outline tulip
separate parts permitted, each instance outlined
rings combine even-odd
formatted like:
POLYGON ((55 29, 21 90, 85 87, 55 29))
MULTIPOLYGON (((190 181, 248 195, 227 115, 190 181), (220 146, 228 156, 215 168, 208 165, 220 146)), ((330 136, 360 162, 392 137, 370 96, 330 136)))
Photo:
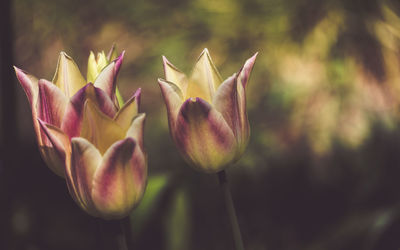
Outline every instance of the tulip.
POLYGON ((95 102, 90 98, 85 101, 83 108, 83 116, 81 128, 79 135, 71 139, 66 132, 39 119, 38 121, 42 130, 61 158, 65 159, 65 177, 71 195, 77 204, 85 211, 91 215, 105 219, 119 219, 128 215, 141 199, 145 189, 147 177, 147 162, 143 146, 143 133, 145 113, 138 113, 140 97, 140 88, 127 103, 112 117, 105 114, 95 102))
POLYGON ((208 50, 204 48, 189 78, 163 56, 165 79, 158 79, 159 84, 166 104, 170 133, 179 150, 188 163, 196 169, 208 173, 216 173, 224 169, 230 164, 238 160, 244 152, 248 143, 250 132, 246 109, 246 100, 245 91, 256 57, 257 53, 245 62, 244 66, 235 74, 223 81, 210 56, 208 50))
POLYGON ((39 124, 38 119, 53 126, 58 127, 72 138, 78 135, 81 128, 84 102, 88 98, 98 105, 101 111, 111 117, 117 112, 115 89, 116 91, 116 78, 123 59, 124 53, 105 67, 96 77, 93 84, 86 82, 73 59, 63 52, 61 52, 59 57, 55 75, 52 82, 43 79, 39 80, 33 76, 14 66, 16 75, 26 94, 31 107, 34 127, 40 152, 47 166, 55 173, 60 176, 64 177, 64 161, 61 159, 39 124))

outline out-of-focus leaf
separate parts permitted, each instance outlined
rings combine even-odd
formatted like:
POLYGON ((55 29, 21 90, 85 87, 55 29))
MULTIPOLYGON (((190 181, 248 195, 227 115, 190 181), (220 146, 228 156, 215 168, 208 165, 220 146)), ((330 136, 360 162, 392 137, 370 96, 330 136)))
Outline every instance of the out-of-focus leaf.
POLYGON ((185 250, 190 249, 189 245, 190 241, 190 236, 191 220, 190 213, 189 200, 186 192, 182 189, 176 191, 166 222, 166 231, 167 249, 174 250, 185 250))
POLYGON ((156 176, 151 176, 148 178, 148 182, 144 196, 138 207, 133 212, 130 217, 132 225, 132 230, 134 234, 139 232, 144 224, 149 218, 157 206, 157 203, 162 195, 163 190, 167 187, 168 181, 168 177, 164 175, 160 175, 156 176))

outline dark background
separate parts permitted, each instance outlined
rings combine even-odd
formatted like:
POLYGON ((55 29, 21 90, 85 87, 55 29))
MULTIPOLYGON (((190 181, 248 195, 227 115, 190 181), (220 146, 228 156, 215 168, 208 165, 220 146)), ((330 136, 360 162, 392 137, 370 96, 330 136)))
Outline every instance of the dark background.
POLYGON ((169 136, 165 108, 156 78, 163 76, 161 54, 165 56, 179 68, 189 73, 202 49, 207 46, 223 77, 231 76, 255 52, 260 51, 247 90, 249 118, 252 132, 250 143, 244 157, 227 171, 246 249, 257 250, 267 249, 282 250, 288 249, 327 250, 348 249, 387 250, 400 248, 400 139, 399 116, 400 90, 400 6, 397 1, 351 0, 256 0, 186 1, 180 0, 116 1, 40 0, 1 0, 0 97, 1 118, 0 193, 0 249, 18 250, 65 249, 97 249, 101 240, 96 221, 78 208, 69 196, 64 180, 53 174, 41 160, 35 140, 28 102, 13 72, 13 64, 41 78, 52 79, 59 52, 65 51, 74 58, 85 76, 87 60, 90 51, 108 50, 115 41, 120 51, 127 50, 117 85, 126 99, 136 88, 142 87, 142 111, 147 113, 145 143, 149 158, 149 184, 143 201, 131 215, 132 233, 135 249, 208 250, 234 249, 230 228, 216 176, 199 173, 187 166, 178 153, 169 136))

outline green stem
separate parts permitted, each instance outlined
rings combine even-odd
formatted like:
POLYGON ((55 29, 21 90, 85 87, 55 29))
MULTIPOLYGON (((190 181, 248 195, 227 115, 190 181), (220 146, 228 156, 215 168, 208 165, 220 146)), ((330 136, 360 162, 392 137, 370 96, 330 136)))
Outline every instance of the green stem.
POLYGON ((244 250, 244 247, 241 234, 240 229, 237 218, 230 190, 227 181, 226 173, 223 169, 222 171, 218 172, 218 176, 220 185, 224 193, 224 196, 227 210, 231 224, 236 250, 244 250))

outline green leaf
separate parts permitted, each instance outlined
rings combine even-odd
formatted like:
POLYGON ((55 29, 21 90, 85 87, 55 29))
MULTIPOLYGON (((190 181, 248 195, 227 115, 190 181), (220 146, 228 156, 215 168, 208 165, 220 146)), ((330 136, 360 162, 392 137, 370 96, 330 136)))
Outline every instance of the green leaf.
POLYGON ((167 186, 169 178, 165 175, 160 175, 156 176, 149 176, 146 190, 144 196, 142 200, 138 206, 133 212, 130 217, 131 223, 133 226, 132 230, 134 234, 138 233, 146 222, 156 209, 156 204, 162 196, 163 191, 167 186))
POLYGON ((166 234, 167 248, 171 250, 185 250, 189 249, 189 245, 191 232, 190 233, 191 224, 190 213, 189 200, 186 192, 182 189, 179 189, 175 192, 173 201, 168 216, 166 220, 166 234))

